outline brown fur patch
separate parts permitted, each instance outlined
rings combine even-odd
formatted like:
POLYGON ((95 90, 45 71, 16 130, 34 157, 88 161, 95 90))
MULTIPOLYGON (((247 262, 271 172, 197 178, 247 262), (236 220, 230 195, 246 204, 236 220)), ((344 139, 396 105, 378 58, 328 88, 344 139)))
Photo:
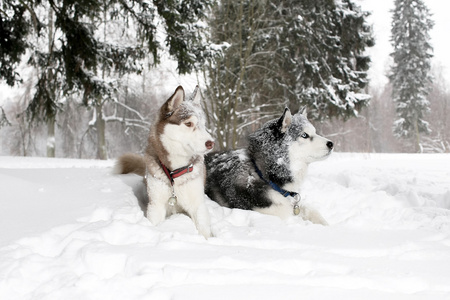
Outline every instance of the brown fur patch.
POLYGON ((171 162, 167 160, 168 154, 167 150, 163 147, 160 138, 164 131, 166 124, 174 124, 179 125, 182 121, 179 115, 178 109, 184 101, 185 96, 183 88, 180 85, 176 90, 174 94, 164 103, 160 110, 158 118, 154 125, 154 129, 151 130, 148 140, 148 145, 146 149, 146 154, 150 157, 154 157, 156 160, 161 159, 161 162, 168 167, 171 168, 171 162))
POLYGON ((115 172, 119 174, 124 174, 133 173, 137 174, 141 176, 145 176, 146 169, 145 166, 146 166, 144 158, 140 155, 128 153, 123 155, 119 158, 115 167, 115 172))

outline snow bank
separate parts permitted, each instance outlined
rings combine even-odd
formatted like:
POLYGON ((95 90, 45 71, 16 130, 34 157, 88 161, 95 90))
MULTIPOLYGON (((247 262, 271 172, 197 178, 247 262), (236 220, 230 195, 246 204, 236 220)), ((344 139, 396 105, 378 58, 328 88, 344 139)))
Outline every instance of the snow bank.
POLYGON ((302 192, 306 202, 319 210, 331 225, 327 227, 311 224, 294 217, 286 221, 254 212, 222 208, 208 199, 214 237, 208 240, 198 235, 192 221, 184 215, 175 215, 156 228, 144 217, 137 200, 142 190, 140 178, 133 175, 115 176, 110 174, 112 162, 0 157, 0 299, 291 299, 450 299, 450 168, 450 155, 370 155, 337 153, 325 161, 312 164, 302 192))

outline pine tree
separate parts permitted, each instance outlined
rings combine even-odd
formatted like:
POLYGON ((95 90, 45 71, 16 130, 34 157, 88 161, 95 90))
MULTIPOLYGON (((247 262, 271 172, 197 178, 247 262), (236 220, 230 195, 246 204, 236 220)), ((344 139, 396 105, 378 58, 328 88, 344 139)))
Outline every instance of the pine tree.
POLYGON ((280 40, 286 42, 281 49, 287 49, 280 52, 284 59, 286 69, 291 71, 292 76, 288 77, 287 85, 292 88, 297 103, 308 107, 310 119, 323 120, 332 117, 345 120, 358 115, 360 109, 368 104, 370 97, 363 91, 368 84, 367 72, 369 68, 370 60, 365 50, 374 45, 371 27, 366 22, 369 13, 362 11, 360 7, 351 0, 336 1, 332 0, 303 0, 299 5, 295 5, 290 1, 281 1, 285 10, 284 15, 279 16, 289 25, 284 27, 280 40))
MULTIPOLYGON (((3 0, 0 9, 0 79, 4 79, 8 85, 13 85, 19 81, 20 81, 20 76, 15 70, 22 57, 29 45, 28 44, 26 38, 32 29, 30 24, 34 24, 30 19, 25 17, 27 11, 27 7, 22 1, 14 0, 3 0)), ((39 25, 34 23, 36 27, 39 25)))
POLYGON ((360 108, 368 104, 370 97, 363 92, 368 83, 367 74, 370 60, 364 51, 374 43, 371 27, 365 22, 368 14, 350 0, 303 0, 299 1, 285 0, 241 1, 221 0, 213 8, 210 24, 212 41, 218 45, 227 45, 223 55, 209 64, 207 71, 210 105, 210 126, 216 128, 218 143, 222 148, 235 148, 244 130, 252 130, 268 119, 278 115, 285 105, 289 105, 292 111, 296 111, 302 106, 308 106, 310 119, 321 120, 333 117, 347 119, 357 115, 360 108))
POLYGON ((394 135, 399 138, 414 138, 415 149, 416 153, 420 151, 420 138, 421 134, 427 134, 431 132, 428 122, 424 120, 424 116, 429 110, 430 104, 427 98, 430 88, 430 84, 432 80, 430 72, 431 67, 432 47, 430 43, 430 37, 429 33, 434 24, 429 11, 422 0, 396 0, 393 12, 392 31, 392 43, 395 51, 391 54, 394 61, 389 78, 393 88, 393 99, 396 105, 397 119, 394 123, 394 135))
POLYGON ((57 112, 62 108, 61 101, 66 95, 79 94, 85 106, 94 108, 96 114, 94 120, 98 138, 98 158, 107 159, 105 136, 105 121, 103 109, 106 104, 117 100, 116 94, 120 84, 120 78, 129 73, 140 73, 149 57, 153 67, 160 62, 160 53, 167 51, 178 63, 178 73, 183 74, 190 72, 210 53, 205 45, 201 43, 201 21, 209 0, 176 0, 170 1, 114 0, 110 1, 92 0, 19 0, 6 0, 1 12, 0 27, 1 33, 12 30, 11 39, 2 39, 1 76, 11 83, 16 80, 15 65, 27 48, 31 50, 30 63, 38 69, 38 77, 35 94, 27 109, 28 115, 32 119, 53 124, 57 112), (33 38, 24 39, 31 33, 29 27, 30 19, 36 20, 33 38), (44 30, 43 23, 48 24, 51 16, 54 18, 52 30, 44 30), (161 45, 158 32, 166 33, 165 45, 161 45), (14 44, 3 51, 3 44, 8 45, 7 41, 14 44), (107 33, 105 28, 113 29, 113 34, 107 33), (10 17, 12 11, 15 17, 10 17), (44 16, 50 16, 46 21, 44 16))

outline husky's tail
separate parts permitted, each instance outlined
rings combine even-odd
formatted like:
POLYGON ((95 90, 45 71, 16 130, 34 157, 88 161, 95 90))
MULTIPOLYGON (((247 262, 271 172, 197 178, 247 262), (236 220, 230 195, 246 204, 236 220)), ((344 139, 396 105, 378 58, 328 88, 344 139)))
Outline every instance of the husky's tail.
POLYGON ((114 168, 114 173, 119 174, 124 174, 133 173, 137 174, 141 176, 145 176, 146 168, 144 157, 140 155, 128 153, 128 154, 123 155, 118 159, 114 168))

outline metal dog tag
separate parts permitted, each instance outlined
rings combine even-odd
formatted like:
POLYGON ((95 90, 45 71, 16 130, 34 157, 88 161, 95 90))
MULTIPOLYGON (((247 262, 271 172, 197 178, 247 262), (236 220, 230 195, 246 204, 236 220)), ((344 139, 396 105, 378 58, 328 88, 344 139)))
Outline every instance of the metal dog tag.
POLYGON ((301 198, 300 194, 298 194, 294 196, 294 198, 293 211, 294 215, 299 215, 300 211, 300 208, 298 204, 300 202, 301 198))
POLYGON ((300 209, 298 205, 296 203, 293 208, 293 211, 294 215, 298 215, 300 213, 300 209))
POLYGON ((175 193, 175 190, 172 184, 172 195, 168 200, 168 204, 173 207, 177 204, 177 197, 175 193))
POLYGON ((168 203, 170 206, 175 206, 177 203, 177 197, 174 195, 173 195, 169 198, 168 203))

